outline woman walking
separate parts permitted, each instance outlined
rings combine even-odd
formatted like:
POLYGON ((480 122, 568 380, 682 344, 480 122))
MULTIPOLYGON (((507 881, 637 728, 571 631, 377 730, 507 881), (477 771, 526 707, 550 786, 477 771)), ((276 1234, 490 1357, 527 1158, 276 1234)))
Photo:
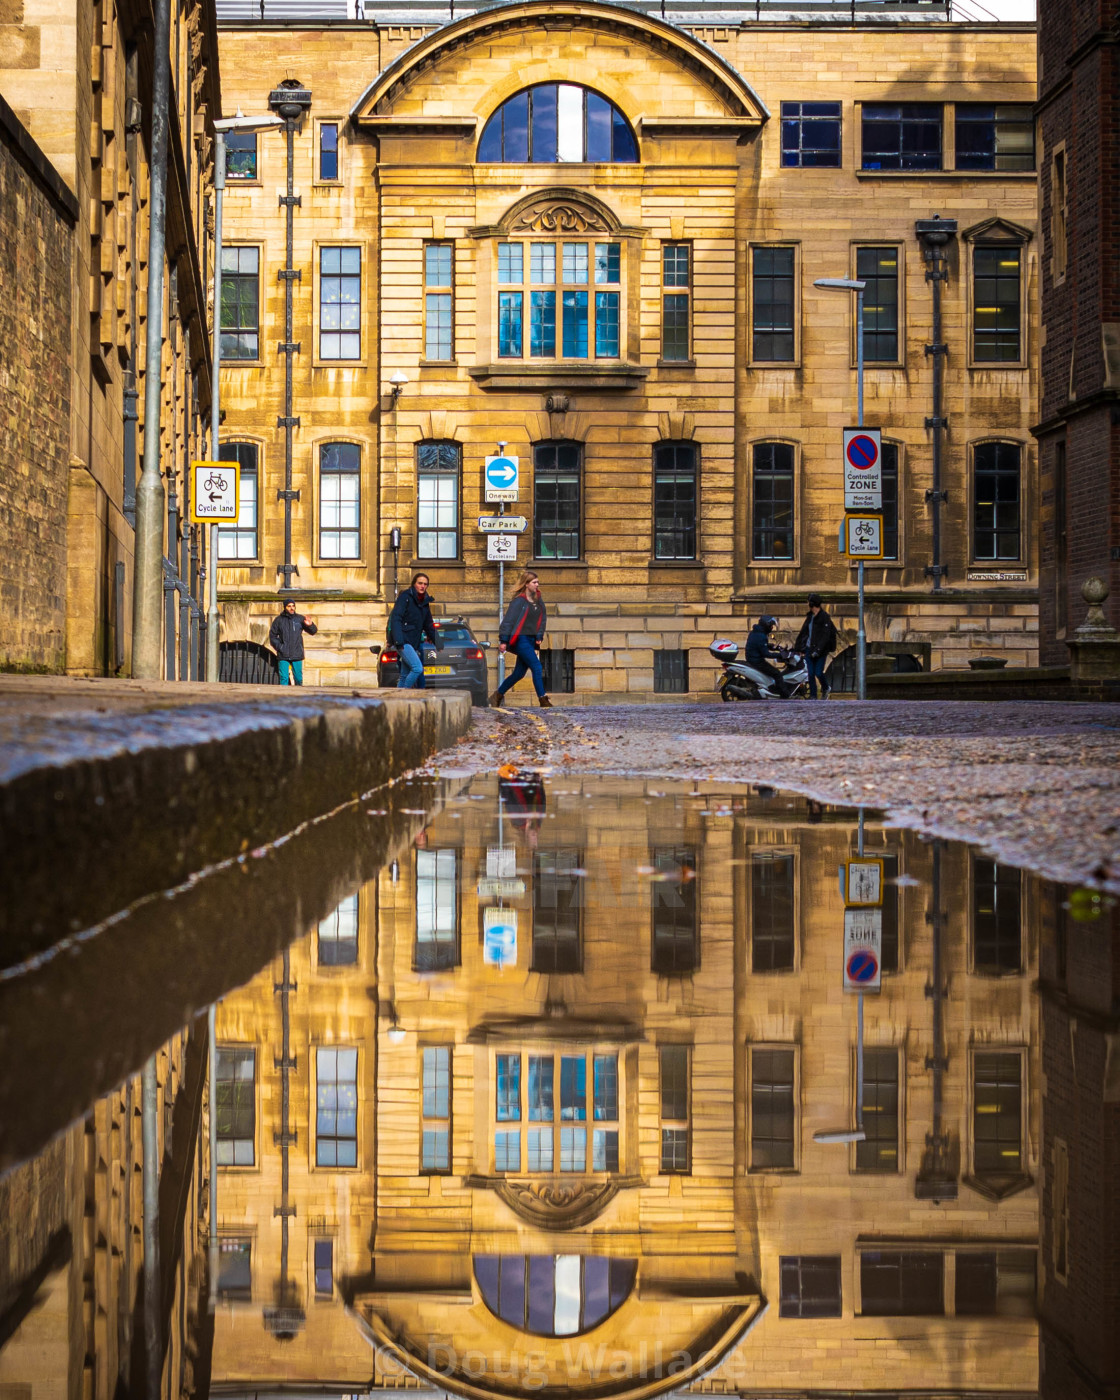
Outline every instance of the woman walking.
POLYGON ((503 654, 511 651, 517 658, 513 671, 490 697, 491 706, 500 707, 506 694, 528 671, 531 675, 541 707, 552 707, 546 694, 538 651, 546 629, 546 611, 540 588, 539 578, 534 572, 523 573, 499 629, 499 651, 503 654))

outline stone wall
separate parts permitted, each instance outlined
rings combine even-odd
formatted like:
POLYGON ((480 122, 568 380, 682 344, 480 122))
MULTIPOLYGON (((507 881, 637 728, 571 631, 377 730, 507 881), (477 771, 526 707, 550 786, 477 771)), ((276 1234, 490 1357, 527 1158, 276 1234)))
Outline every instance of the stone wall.
POLYGON ((65 665, 67 505, 69 445, 71 264, 75 207, 54 170, 10 108, 0 100, 0 276, 0 398, 2 402, 0 458, 0 669, 61 672, 65 665))

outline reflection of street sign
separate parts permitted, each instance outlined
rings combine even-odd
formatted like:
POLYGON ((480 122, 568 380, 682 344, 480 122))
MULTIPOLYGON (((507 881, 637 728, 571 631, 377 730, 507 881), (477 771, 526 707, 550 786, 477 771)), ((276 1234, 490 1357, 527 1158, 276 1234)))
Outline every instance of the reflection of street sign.
POLYGON ((882 909, 845 909, 844 938, 844 989, 848 991, 879 992, 881 983, 882 909))
POLYGON ((519 461, 517 457, 496 455, 485 458, 485 502, 512 502, 518 500, 519 488, 519 461))
POLYGON ((883 516, 877 515, 847 515, 844 522, 846 553, 851 561, 879 559, 883 557, 882 529, 883 525, 883 516))
POLYGON ((516 848, 512 846, 506 847, 487 847, 486 873, 489 879, 513 879, 516 875, 516 848))
POLYGON ((520 878, 509 879, 483 878, 477 882, 477 893, 480 898, 517 898, 525 895, 525 881, 520 878))
POLYGON ((478 518, 478 529, 485 533, 523 533, 527 527, 527 519, 523 516, 509 515, 511 516, 483 516, 478 518))
POLYGON ((844 510, 875 511, 881 509, 882 499, 881 433, 878 428, 844 428, 843 439, 843 460, 845 495, 844 510))
POLYGON ((517 556, 517 535, 510 533, 505 534, 487 534, 487 560, 493 562, 516 562, 517 556))
POLYGON ((844 903, 851 907, 881 907, 883 900, 883 878, 884 862, 880 859, 862 857, 845 863, 844 903))
POLYGON ((510 909, 486 908, 484 912, 484 964, 501 968, 516 966, 517 960, 517 912, 510 909))
POLYGON ((191 461, 191 520, 197 523, 205 522, 234 521, 238 518, 239 467, 236 462, 191 461))

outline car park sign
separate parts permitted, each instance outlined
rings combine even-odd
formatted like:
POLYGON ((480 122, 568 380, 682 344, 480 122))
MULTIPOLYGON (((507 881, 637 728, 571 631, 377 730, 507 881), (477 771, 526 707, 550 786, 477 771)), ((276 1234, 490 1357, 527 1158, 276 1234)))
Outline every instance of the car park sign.
POLYGON ((881 431, 876 428, 855 427, 843 429, 843 458, 845 501, 845 511, 879 511, 882 504, 881 431))
POLYGON ((484 498, 487 503, 496 502, 516 502, 519 494, 519 459, 513 456, 493 455, 485 458, 485 493, 484 498))

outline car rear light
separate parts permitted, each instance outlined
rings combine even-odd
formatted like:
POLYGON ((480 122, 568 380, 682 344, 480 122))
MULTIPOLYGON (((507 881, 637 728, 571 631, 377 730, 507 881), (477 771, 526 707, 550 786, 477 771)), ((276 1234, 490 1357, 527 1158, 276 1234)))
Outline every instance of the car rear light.
POLYGON ((469 659, 483 659, 485 653, 480 649, 475 649, 467 652, 466 655, 469 659))
POLYGON ((381 660, 385 662, 398 662, 398 655, 395 650, 386 649, 381 652, 381 660))

